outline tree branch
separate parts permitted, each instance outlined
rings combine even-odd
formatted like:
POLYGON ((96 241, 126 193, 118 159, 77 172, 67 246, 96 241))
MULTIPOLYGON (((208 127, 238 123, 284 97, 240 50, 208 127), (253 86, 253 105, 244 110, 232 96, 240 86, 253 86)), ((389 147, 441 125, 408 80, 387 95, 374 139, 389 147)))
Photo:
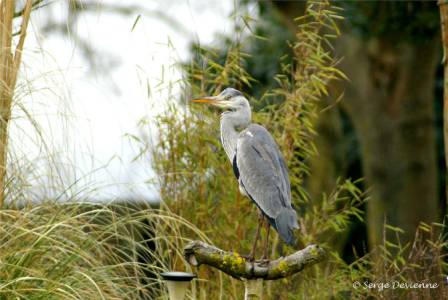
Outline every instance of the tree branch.
POLYGON ((252 279, 261 278, 265 280, 274 280, 290 276, 301 271, 305 268, 323 260, 325 256, 325 251, 317 245, 311 245, 288 256, 271 261, 257 261, 251 262, 237 253, 225 251, 200 241, 193 241, 184 248, 184 255, 187 261, 193 266, 197 266, 204 264, 216 268, 237 279, 252 279))

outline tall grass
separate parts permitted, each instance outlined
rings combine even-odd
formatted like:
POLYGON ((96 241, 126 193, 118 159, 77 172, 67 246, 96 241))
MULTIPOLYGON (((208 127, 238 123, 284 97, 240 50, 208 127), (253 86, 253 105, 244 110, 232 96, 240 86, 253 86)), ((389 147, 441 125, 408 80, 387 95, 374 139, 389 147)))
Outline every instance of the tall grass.
POLYGON ((188 236, 204 240, 208 239, 190 223, 164 210, 151 209, 143 204, 122 204, 106 205, 81 203, 65 204, 47 202, 40 205, 26 207, 19 210, 13 209, 0 210, 0 299, 153 299, 164 298, 166 294, 158 273, 176 268, 188 269, 188 265, 183 261, 181 249, 185 241, 180 232, 188 232, 188 236))

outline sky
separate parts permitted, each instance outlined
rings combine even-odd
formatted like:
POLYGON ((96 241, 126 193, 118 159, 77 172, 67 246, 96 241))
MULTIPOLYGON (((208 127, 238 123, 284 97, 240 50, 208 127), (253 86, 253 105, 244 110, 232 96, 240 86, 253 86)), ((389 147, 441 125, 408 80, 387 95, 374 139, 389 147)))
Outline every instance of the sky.
POLYGON ((167 101, 169 82, 174 82, 181 77, 179 70, 173 67, 177 61, 188 59, 188 45, 194 40, 204 44, 217 44, 217 34, 231 33, 233 25, 230 16, 234 1, 181 0, 169 1, 86 1, 95 4, 97 8, 82 14, 76 24, 76 32, 83 40, 88 41, 97 54, 111 67, 105 72, 89 64, 83 53, 79 43, 69 37, 58 34, 48 25, 48 21, 65 22, 67 18, 66 1, 51 1, 50 5, 33 12, 28 32, 10 129, 11 136, 10 161, 14 170, 24 174, 20 176, 31 182, 30 197, 84 198, 88 200, 109 201, 115 199, 153 200, 157 198, 157 187, 147 182, 155 177, 148 158, 133 161, 139 150, 138 145, 127 138, 127 134, 140 135, 139 121, 143 118, 151 119, 163 109, 163 103, 167 101), (127 15, 117 15, 106 8, 110 5, 137 6, 144 8, 127 15), (164 15, 173 18, 175 25, 165 21, 164 15), (148 98, 148 85, 151 92, 148 98))

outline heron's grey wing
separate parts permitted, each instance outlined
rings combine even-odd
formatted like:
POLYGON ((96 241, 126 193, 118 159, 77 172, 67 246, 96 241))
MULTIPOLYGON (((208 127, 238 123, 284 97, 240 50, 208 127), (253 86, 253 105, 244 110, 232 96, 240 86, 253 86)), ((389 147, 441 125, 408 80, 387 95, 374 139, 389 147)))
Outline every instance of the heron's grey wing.
POLYGON ((286 165, 277 145, 268 131, 263 127, 256 124, 252 124, 248 128, 241 132, 237 142, 236 159, 239 175, 239 180, 246 191, 264 213, 271 218, 276 218, 280 212, 282 207, 291 208, 290 183, 287 170, 286 165))
POLYGON ((236 155, 236 167, 238 171, 240 185, 246 193, 257 205, 263 213, 267 216, 270 223, 285 242, 291 245, 295 244, 293 229, 299 228, 297 221, 297 215, 291 205, 290 183, 287 170, 286 165, 277 145, 267 130, 260 125, 252 124, 248 128, 241 132, 237 142, 236 155))

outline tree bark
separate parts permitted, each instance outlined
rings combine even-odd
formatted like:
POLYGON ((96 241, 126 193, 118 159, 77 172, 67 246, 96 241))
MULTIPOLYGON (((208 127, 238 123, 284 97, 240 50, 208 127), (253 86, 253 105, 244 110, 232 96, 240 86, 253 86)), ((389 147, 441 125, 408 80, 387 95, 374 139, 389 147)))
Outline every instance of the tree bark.
POLYGON ((387 223, 402 228, 405 232, 401 239, 405 242, 412 242, 416 229, 421 221, 429 223, 439 220, 438 201, 436 151, 433 104, 433 92, 435 81, 435 73, 438 55, 438 41, 434 39, 420 44, 414 44, 393 40, 374 38, 365 41, 345 33, 336 44, 336 50, 344 59, 340 67, 351 81, 340 85, 345 94, 343 106, 348 113, 355 127, 360 144, 363 173, 371 190, 368 205, 368 226, 369 240, 371 247, 383 242, 383 223, 387 223))
POLYGON ((446 0, 442 0, 438 2, 440 10, 441 22, 441 27, 443 50, 444 79, 443 114, 443 129, 444 137, 445 159, 445 188, 446 198, 448 202, 448 61, 447 57, 448 51, 448 4, 446 0))
POLYGON ((311 245, 288 256, 271 261, 256 261, 252 262, 237 253, 225 251, 200 241, 193 241, 184 248, 184 255, 186 260, 193 266, 197 266, 204 264, 216 268, 233 277, 240 280, 253 280, 257 279, 270 280, 275 280, 291 276, 301 271, 305 268, 322 261, 325 257, 325 251, 317 245, 311 245))
POLYGON ((250 280, 244 280, 245 292, 244 296, 244 300, 262 300, 263 298, 263 279, 254 279, 250 280))
POLYGON ((342 135, 342 126, 338 107, 334 102, 329 99, 324 99, 323 103, 319 103, 319 108, 321 112, 315 124, 316 135, 314 139, 315 144, 318 154, 310 158, 310 171, 312 175, 307 181, 307 185, 310 197, 315 203, 319 203, 323 194, 329 195, 333 192, 336 186, 338 178, 345 176, 345 171, 343 159, 341 143, 342 135))

